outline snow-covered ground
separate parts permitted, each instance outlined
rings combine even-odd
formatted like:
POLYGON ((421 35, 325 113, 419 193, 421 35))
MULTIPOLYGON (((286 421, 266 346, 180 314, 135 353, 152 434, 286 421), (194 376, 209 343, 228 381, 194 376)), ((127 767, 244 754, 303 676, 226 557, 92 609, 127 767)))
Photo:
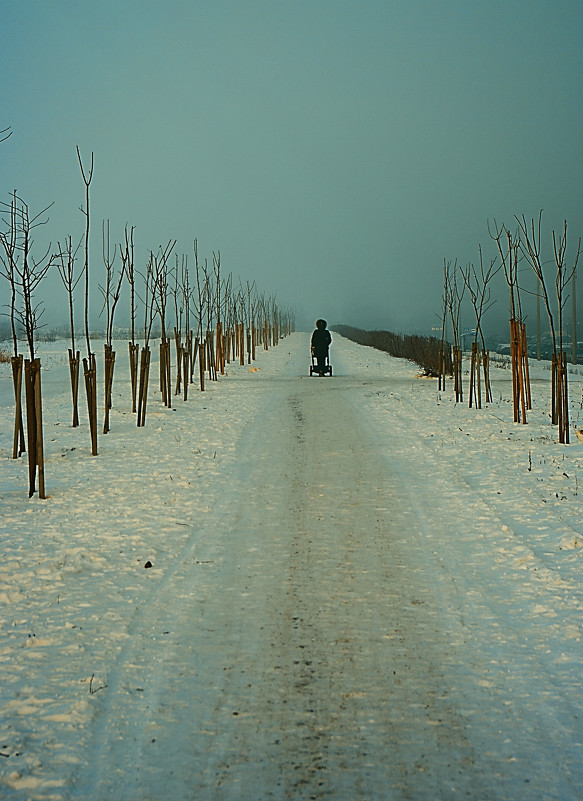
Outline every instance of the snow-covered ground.
POLYGON ((82 426, 72 429, 66 342, 41 345, 47 501, 27 497, 27 459, 12 460, 13 410, 10 365, 0 364, 0 797, 8 799, 267 799, 579 799, 583 797, 583 550, 583 445, 573 433, 583 424, 581 367, 570 374, 572 445, 561 446, 549 421, 549 366, 531 362, 533 405, 527 425, 513 424, 509 365, 500 359, 492 369, 493 402, 480 411, 454 402, 450 388, 438 393, 436 381, 419 377, 415 365, 333 336, 334 378, 307 378, 309 334, 295 333, 258 357, 253 368, 229 365, 226 375, 164 409, 156 392, 157 364, 153 365, 146 428, 137 429, 130 404, 126 343, 118 343, 110 434, 99 436, 99 456, 91 457, 83 394, 80 398, 82 426))

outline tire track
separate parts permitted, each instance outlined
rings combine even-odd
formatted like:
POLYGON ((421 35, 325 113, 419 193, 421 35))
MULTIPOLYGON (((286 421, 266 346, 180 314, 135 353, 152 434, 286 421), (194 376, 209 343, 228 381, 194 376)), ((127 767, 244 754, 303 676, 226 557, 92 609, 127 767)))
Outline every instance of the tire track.
POLYGON ((242 437, 238 476, 212 526, 198 535, 210 563, 202 572, 200 554, 186 553, 164 585, 164 592, 142 615, 142 633, 137 632, 102 726, 101 763, 109 768, 94 780, 88 798, 127 801, 154 799, 327 799, 433 799, 450 797, 452 787, 469 798, 488 798, 471 791, 489 784, 486 769, 478 768, 460 704, 467 703, 459 673, 460 657, 446 635, 431 571, 399 478, 392 474, 345 399, 351 381, 295 379, 274 383, 257 418, 242 437), (161 658, 149 663, 148 636, 167 637, 161 658))

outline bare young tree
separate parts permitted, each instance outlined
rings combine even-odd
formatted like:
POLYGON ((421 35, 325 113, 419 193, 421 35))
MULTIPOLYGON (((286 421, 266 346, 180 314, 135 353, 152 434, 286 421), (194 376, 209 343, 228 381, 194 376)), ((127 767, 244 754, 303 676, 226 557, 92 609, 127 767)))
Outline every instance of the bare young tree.
POLYGON ((216 300, 213 283, 213 278, 210 273, 207 259, 204 259, 204 267, 201 263, 202 281, 202 294, 199 286, 199 294, 201 294, 202 308, 205 313, 206 322, 203 341, 203 350, 204 356, 201 360, 201 365, 208 370, 209 380, 217 380, 214 352, 213 337, 212 331, 215 315, 215 306, 216 300))
POLYGON ((247 330, 246 342, 247 358, 247 363, 251 364, 252 359, 254 360, 255 356, 254 352, 255 348, 255 320, 256 298, 256 289, 255 282, 246 281, 246 286, 245 290, 246 296, 246 303, 245 318, 247 330))
POLYGON ((85 218, 84 249, 85 302, 84 307, 84 319, 87 356, 83 360, 85 385, 88 408, 92 451, 92 455, 98 455, 97 418, 97 383, 95 354, 92 352, 90 339, 89 318, 89 247, 90 221, 90 186, 92 181, 94 168, 94 157, 92 152, 89 170, 85 170, 79 148, 77 145, 77 155, 82 178, 85 188, 85 207, 80 209, 85 218))
POLYGON ((560 443, 569 443, 568 416, 568 396, 566 355, 563 349, 563 315, 565 304, 568 298, 567 288, 575 273, 581 249, 580 238, 571 268, 566 264, 567 242, 567 221, 563 222, 563 232, 557 235, 553 229, 552 235, 555 270, 555 293, 558 322, 558 337, 550 297, 545 277, 541 252, 542 209, 536 222, 532 218, 528 224, 523 214, 521 218, 516 217, 521 232, 520 247, 522 252, 536 275, 547 313, 553 345, 552 366, 551 411, 552 424, 558 425, 560 443))
POLYGON ((153 274, 152 291, 161 327, 160 362, 160 390, 162 394, 163 403, 170 408, 172 404, 170 342, 167 336, 166 326, 167 320, 167 308, 169 293, 169 274, 168 261, 176 244, 176 240, 169 240, 164 248, 160 247, 156 255, 151 252, 151 259, 153 274))
POLYGON ((18 352, 18 308, 17 303, 18 281, 18 275, 16 267, 19 256, 18 248, 19 234, 17 206, 18 202, 16 192, 14 192, 9 205, 2 204, 3 210, 9 208, 9 220, 4 221, 7 226, 7 231, 2 232, 1 239, 3 254, 1 254, 3 267, 2 274, 9 282, 11 295, 9 309, 9 315, 13 345, 13 354, 11 358, 11 364, 15 402, 15 418, 13 448, 13 459, 17 458, 26 452, 26 446, 22 410, 22 393, 23 355, 18 352))
POLYGON ((263 350, 267 350, 269 346, 269 312, 267 304, 268 302, 264 293, 258 294, 255 306, 257 317, 257 324, 259 344, 263 345, 263 350))
POLYGON ((10 204, 2 204, 3 211, 9 208, 9 219, 3 221, 7 226, 7 230, 0 234, 3 252, 2 258, 3 270, 2 274, 9 281, 11 293, 9 311, 14 356, 18 356, 17 315, 17 290, 18 284, 16 268, 18 235, 17 206, 18 199, 15 191, 11 198, 10 204))
POLYGON ((215 376, 219 372, 224 375, 225 362, 224 353, 222 306, 222 295, 221 270, 220 251, 213 252, 213 264, 215 291, 215 315, 216 319, 215 332, 215 376))
POLYGON ((128 228, 127 223, 124 230, 124 243, 119 246, 120 254, 122 262, 122 272, 127 278, 130 289, 130 340, 128 344, 129 350, 129 356, 130 376, 132 399, 132 411, 136 413, 137 405, 138 370, 139 358, 139 346, 135 341, 136 292, 135 288, 134 243, 133 235, 134 231, 134 225, 128 228))
POLYGON ((542 223, 542 209, 536 222, 533 217, 528 224, 524 215, 520 218, 515 216, 519 229, 520 236, 518 242, 521 251, 537 278, 538 294, 542 296, 547 314, 551 334, 553 351, 552 358, 551 393, 551 417, 553 426, 558 423, 558 417, 556 397, 557 383, 556 369, 558 361, 557 339, 555 328, 555 323, 550 296, 547 288, 541 255, 542 223))
POLYGON ((29 475, 29 498, 36 492, 36 480, 38 471, 39 497, 45 498, 44 457, 42 421, 41 364, 35 353, 35 338, 43 311, 43 303, 36 300, 36 293, 41 282, 55 261, 50 245, 38 259, 33 252, 33 233, 35 229, 47 223, 46 213, 50 207, 31 217, 27 204, 14 191, 10 204, 2 204, 9 212, 8 232, 1 232, 3 274, 11 286, 11 317, 15 354, 12 364, 16 406, 14 447, 13 456, 18 456, 22 437, 22 419, 20 398, 22 375, 22 361, 17 352, 17 327, 24 332, 30 356, 24 363, 24 379, 26 403, 29 475))
POLYGON ((245 328, 247 324, 247 309, 246 298, 244 288, 240 286, 235 299, 234 314, 236 322, 236 353, 239 359, 239 364, 243 365, 245 361, 245 328))
POLYGON ((139 385, 137 408, 137 426, 141 427, 145 426, 147 403, 147 394, 149 379, 150 358, 151 354, 149 344, 153 322, 155 314, 154 310, 155 298, 154 294, 153 259, 153 254, 151 253, 148 261, 144 278, 144 344, 141 351, 140 358, 139 385))
POLYGON ((4 267, 3 273, 11 285, 11 316, 14 348, 17 354, 17 326, 23 331, 27 342, 31 361, 35 360, 35 334, 41 326, 40 322, 44 309, 42 301, 36 302, 36 292, 41 282, 54 262, 55 257, 50 254, 50 244, 40 258, 33 256, 33 230, 46 224, 49 220, 45 216, 53 204, 51 204, 33 217, 30 216, 27 204, 14 191, 10 204, 0 204, 9 211, 9 231, 0 233, 0 241, 3 251, 2 259, 4 267), (21 305, 17 307, 17 299, 20 299, 21 305))
POLYGON ((481 408, 481 389, 480 366, 483 370, 484 383, 486 402, 491 402, 492 398, 489 374, 489 355, 486 348, 482 325, 483 316, 493 304, 489 284, 502 267, 501 263, 496 268, 496 259, 491 260, 488 268, 484 267, 483 256, 481 246, 479 246, 479 265, 478 269, 472 264, 468 264, 465 270, 461 271, 465 285, 470 297, 475 319, 475 333, 472 348, 470 375, 469 404, 470 408, 475 398, 477 408, 481 408), (480 340, 482 348, 480 353, 478 339, 480 340))
POLYGON ((460 329, 460 323, 462 303, 466 288, 463 280, 459 280, 460 269, 455 259, 453 266, 450 260, 446 265, 445 272, 446 289, 445 294, 452 329, 453 347, 452 360, 453 358, 454 389, 456 397, 456 402, 463 402, 462 369, 462 347, 460 329))
POLYGON ((190 327, 191 295, 189 271, 187 254, 182 254, 180 258, 176 255, 175 284, 173 292, 176 319, 175 336, 177 360, 177 374, 175 394, 180 394, 181 388, 181 382, 183 379, 183 400, 186 401, 188 396, 188 384, 192 381, 193 358, 193 335, 190 327))
POLYGON ((185 255, 180 256, 175 253, 175 264, 169 288, 172 297, 175 315, 174 336, 176 355, 176 380, 174 394, 177 395, 181 394, 183 365, 183 353, 184 347, 182 325, 183 325, 184 305, 184 294, 181 282, 184 269, 184 261, 185 255))
POLYGON ((109 433, 110 427, 110 411, 112 407, 112 394, 115 359, 116 354, 113 348, 113 335, 115 310, 119 301, 124 274, 125 265, 123 259, 119 274, 116 277, 115 266, 117 250, 115 245, 112 254, 110 244, 110 233, 109 220, 102 223, 102 251, 106 277, 105 285, 99 287, 103 297, 103 305, 101 313, 106 312, 106 341, 104 345, 104 419, 103 434, 109 433))
POLYGON ((577 320, 576 283, 576 272, 574 270, 572 280, 572 289, 571 293, 572 301, 572 363, 577 365, 577 320))
POLYGON ((531 408, 531 401, 526 333, 526 327, 522 312, 520 289, 518 278, 518 272, 520 237, 511 233, 504 225, 498 226, 494 219, 492 230, 488 222, 489 234, 496 243, 504 273, 509 290, 510 339, 513 392, 513 408, 514 422, 527 423, 526 411, 531 408))
POLYGON ((444 257, 444 281, 442 299, 441 330, 441 335, 438 366, 438 391, 444 391, 446 387, 446 375, 452 375, 452 363, 451 346, 447 340, 447 321, 449 302, 449 274, 451 262, 447 262, 444 257))
POLYGON ((197 239, 194 239, 194 255, 197 299, 195 305, 196 310, 197 328, 197 332, 195 342, 195 352, 197 352, 199 363, 199 369, 200 389, 204 392, 204 379, 206 364, 206 338, 204 334, 204 326, 205 310, 208 300, 207 296, 208 288, 208 281, 205 273, 201 278, 202 265, 199 264, 197 239))
POLYGON ((2 274, 9 282, 11 294, 9 314, 13 344, 13 354, 11 358, 11 363, 15 401, 15 418, 13 448, 13 459, 19 458, 26 450, 22 410, 22 391, 23 357, 18 351, 17 320, 17 290, 18 284, 16 267, 18 256, 17 247, 18 239, 17 206, 17 195, 14 191, 9 207, 9 221, 7 222, 8 230, 0 235, 3 251, 1 256, 3 268, 2 274))
POLYGON ((203 331, 204 305, 203 301, 204 287, 201 282, 200 267, 198 257, 198 246, 197 239, 194 239, 193 245, 194 253, 195 274, 196 282, 196 293, 197 293, 195 305, 196 310, 197 330, 197 335, 199 343, 201 343, 203 331))
POLYGON ((73 417, 72 426, 79 427, 78 402, 78 393, 80 358, 80 353, 76 349, 74 303, 74 295, 76 287, 83 276, 82 271, 76 276, 75 269, 75 263, 81 243, 74 249, 72 242, 72 237, 68 236, 62 245, 58 242, 57 268, 68 297, 70 335, 71 339, 71 347, 68 351, 69 357, 70 379, 71 384, 73 417))
POLYGON ((559 335, 559 361, 557 367, 557 395, 558 399, 557 412, 559 435, 559 442, 569 444, 569 422, 567 372, 567 359, 563 344, 563 324, 564 308, 568 299, 567 290, 569 283, 574 282, 575 274, 579 257, 581 252, 581 239, 579 238, 576 252, 574 258, 572 268, 566 264, 567 255, 567 221, 564 220, 562 234, 556 235, 554 229, 552 233, 554 258, 556 269, 555 285, 558 311, 559 335))
POLYGON ((83 272, 85 279, 85 292, 84 319, 87 354, 89 360, 93 354, 91 349, 89 325, 89 245, 90 223, 90 186, 92 181, 94 168, 94 155, 92 151, 91 156, 91 163, 88 171, 85 170, 78 145, 76 149, 80 169, 83 182, 85 186, 85 207, 79 207, 85 218, 84 249, 84 267, 83 272))
POLYGON ((233 306, 232 291, 232 273, 229 273, 224 282, 222 295, 223 301, 221 314, 224 321, 224 333, 223 337, 224 349, 224 359, 226 364, 229 364, 231 360, 232 334, 232 327, 233 323, 232 314, 233 306))
POLYGON ((581 238, 579 238, 576 252, 573 259, 573 263, 570 268, 567 264, 567 221, 564 219, 562 233, 558 235, 552 230, 553 250, 556 271, 555 284, 557 301, 559 329, 559 352, 564 350, 563 336, 564 324, 564 309, 569 296, 566 294, 568 286, 574 279, 579 257, 581 252, 581 238))

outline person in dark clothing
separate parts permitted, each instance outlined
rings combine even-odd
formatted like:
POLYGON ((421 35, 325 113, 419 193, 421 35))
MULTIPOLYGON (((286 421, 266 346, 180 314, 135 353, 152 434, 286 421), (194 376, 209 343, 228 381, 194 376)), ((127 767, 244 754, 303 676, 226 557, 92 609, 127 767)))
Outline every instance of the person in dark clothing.
POLYGON ((327 322, 321 318, 316 321, 316 328, 313 333, 311 339, 311 350, 317 361, 317 365, 320 376, 323 376, 330 345, 332 341, 331 335, 327 328, 327 322))

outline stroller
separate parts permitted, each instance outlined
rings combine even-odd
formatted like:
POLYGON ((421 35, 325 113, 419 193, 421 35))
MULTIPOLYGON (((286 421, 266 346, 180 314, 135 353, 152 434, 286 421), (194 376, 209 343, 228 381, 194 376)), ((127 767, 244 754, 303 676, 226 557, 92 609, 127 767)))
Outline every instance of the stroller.
POLYGON ((316 356, 312 348, 311 355, 312 363, 310 366, 310 376, 315 374, 324 376, 327 374, 332 376, 332 367, 329 361, 329 356, 327 352, 325 359, 325 366, 323 367, 323 371, 321 374, 317 362, 316 356))

